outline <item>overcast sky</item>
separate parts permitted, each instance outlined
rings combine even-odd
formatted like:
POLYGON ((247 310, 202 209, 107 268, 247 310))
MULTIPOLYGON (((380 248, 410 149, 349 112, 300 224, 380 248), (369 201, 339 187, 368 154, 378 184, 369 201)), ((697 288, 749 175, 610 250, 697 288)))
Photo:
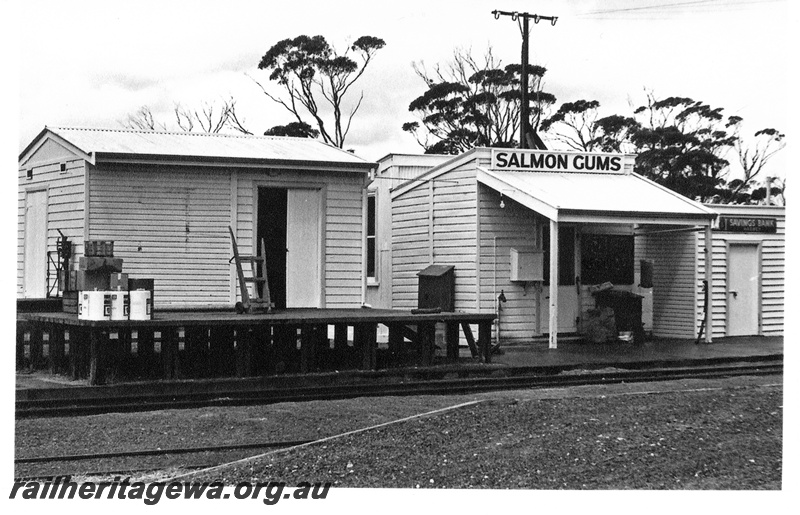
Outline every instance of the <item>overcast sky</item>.
MULTIPOLYGON (((600 100, 602 115, 631 114, 630 104, 643 105, 647 88, 659 96, 687 96, 744 118, 747 133, 772 126, 790 134, 786 112, 787 2, 771 0, 516 1, 423 1, 383 2, 355 0, 287 2, 243 1, 206 2, 134 1, 30 1, 9 3, 17 16, 19 110, 18 149, 22 149, 45 125, 118 128, 128 115, 147 104, 162 121, 173 125, 172 109, 176 101, 191 107, 233 95, 247 127, 257 135, 272 126, 293 121, 289 114, 268 100, 248 75, 269 82, 256 64, 274 42, 302 34, 322 35, 339 48, 365 34, 382 38, 387 42, 357 86, 366 96, 345 145, 371 161, 391 152, 421 152, 414 138, 400 129, 402 123, 415 120, 407 105, 425 90, 411 63, 422 60, 429 65, 449 60, 455 47, 471 48, 475 56, 483 53, 490 44, 504 64, 519 60, 521 38, 517 24, 506 17, 495 21, 490 11, 497 9, 559 17, 557 24, 531 24, 531 62, 547 67, 546 88, 562 102, 584 99, 600 100)), ((779 155, 769 172, 781 176, 785 157, 779 155)))

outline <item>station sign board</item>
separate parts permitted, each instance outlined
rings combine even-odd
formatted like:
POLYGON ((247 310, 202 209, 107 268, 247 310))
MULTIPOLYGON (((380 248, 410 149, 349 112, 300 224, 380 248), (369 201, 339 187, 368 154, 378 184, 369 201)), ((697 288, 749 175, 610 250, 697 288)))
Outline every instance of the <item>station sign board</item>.
POLYGON ((777 227, 776 218, 762 217, 742 217, 720 216, 718 220, 718 230, 728 232, 751 233, 776 233, 777 227))
POLYGON ((588 173, 628 173, 633 170, 635 155, 630 154, 596 153, 540 150, 502 149, 494 148, 491 154, 491 169, 500 170, 588 173))

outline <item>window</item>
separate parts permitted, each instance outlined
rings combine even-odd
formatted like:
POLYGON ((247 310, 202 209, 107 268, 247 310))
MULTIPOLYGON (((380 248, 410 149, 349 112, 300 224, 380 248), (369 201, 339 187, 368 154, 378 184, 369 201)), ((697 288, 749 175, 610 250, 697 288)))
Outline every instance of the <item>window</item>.
POLYGON ((26 180, 32 180, 33 178, 33 168, 29 168, 26 172, 26 180))
POLYGON ((376 282, 377 245, 376 238, 376 197, 374 193, 369 193, 367 199, 367 232, 366 236, 367 254, 367 277, 369 281, 376 282))
POLYGON ((582 283, 588 285, 599 284, 607 281, 617 285, 629 285, 634 283, 634 237, 630 235, 591 235, 585 234, 582 238, 581 261, 582 283))

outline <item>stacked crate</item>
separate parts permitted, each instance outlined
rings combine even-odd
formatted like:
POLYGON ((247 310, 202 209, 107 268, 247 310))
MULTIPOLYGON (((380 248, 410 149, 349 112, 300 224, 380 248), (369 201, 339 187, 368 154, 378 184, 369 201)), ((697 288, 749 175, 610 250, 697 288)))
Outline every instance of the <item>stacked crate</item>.
POLYGON ((112 276, 127 275, 122 273, 123 259, 113 257, 114 241, 94 240, 84 241, 84 256, 80 257, 73 255, 65 274, 68 279, 65 285, 63 295, 63 311, 72 314, 78 314, 79 292, 84 291, 105 291, 119 288, 112 288, 112 276))
MULTIPOLYGON (((101 240, 87 240, 84 247, 84 257, 73 256, 69 263, 69 267, 63 275, 68 278, 65 282, 63 294, 63 312, 78 315, 80 303, 79 292, 127 292, 139 290, 148 290, 151 303, 154 291, 154 279, 130 279, 127 273, 123 273, 123 259, 114 257, 114 242, 101 240)), ((148 313, 152 314, 152 303, 148 308, 148 313)))

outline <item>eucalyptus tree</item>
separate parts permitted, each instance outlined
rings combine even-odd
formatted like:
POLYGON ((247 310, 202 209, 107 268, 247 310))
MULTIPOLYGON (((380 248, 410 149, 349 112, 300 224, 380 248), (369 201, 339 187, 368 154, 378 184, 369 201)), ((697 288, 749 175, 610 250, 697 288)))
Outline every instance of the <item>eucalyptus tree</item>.
MULTIPOLYGON (((269 80, 278 84, 284 90, 282 95, 274 94, 263 84, 254 79, 266 96, 283 107, 296 119, 296 123, 314 126, 326 143, 342 148, 354 118, 364 98, 363 90, 354 102, 346 107, 346 100, 354 83, 360 79, 377 52, 386 45, 383 39, 371 36, 363 36, 357 39, 342 52, 337 51, 321 35, 313 36, 302 35, 294 38, 281 40, 268 49, 259 62, 258 69, 269 71, 269 80), (314 121, 310 124, 304 121, 306 114, 314 121)), ((279 126, 271 130, 280 131, 279 126)))

